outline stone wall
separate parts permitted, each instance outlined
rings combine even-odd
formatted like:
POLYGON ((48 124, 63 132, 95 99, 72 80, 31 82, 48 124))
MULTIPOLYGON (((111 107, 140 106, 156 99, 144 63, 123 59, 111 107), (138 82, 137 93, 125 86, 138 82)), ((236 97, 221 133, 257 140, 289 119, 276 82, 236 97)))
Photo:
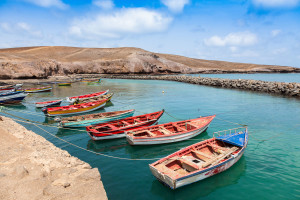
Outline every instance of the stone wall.
POLYGON ((102 78, 121 79, 134 79, 157 80, 164 80, 182 82, 186 83, 202 85, 218 87, 235 89, 239 89, 259 92, 270 93, 287 96, 296 97, 300 98, 300 83, 294 83, 274 82, 254 80, 238 79, 234 79, 212 78, 203 77, 181 76, 176 75, 172 76, 152 76, 146 75, 142 76, 128 75, 106 75, 102 78))

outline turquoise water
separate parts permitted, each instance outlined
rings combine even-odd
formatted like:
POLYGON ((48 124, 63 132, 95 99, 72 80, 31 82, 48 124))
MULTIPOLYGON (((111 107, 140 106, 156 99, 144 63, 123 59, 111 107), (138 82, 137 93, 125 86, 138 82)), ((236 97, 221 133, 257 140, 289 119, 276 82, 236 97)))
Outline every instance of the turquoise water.
POLYGON ((287 82, 296 82, 300 83, 300 73, 296 73, 278 74, 267 74, 261 73, 263 74, 190 74, 187 76, 195 76, 208 77, 217 78, 236 79, 248 79, 257 80, 268 81, 287 82))
POLYGON ((176 119, 166 114, 161 118, 160 123, 208 115, 217 114, 209 129, 200 135, 190 140, 177 143, 142 147, 128 145, 125 139, 95 142, 90 139, 83 129, 77 130, 64 130, 53 127, 42 127, 46 130, 65 140, 92 151, 112 156, 133 159, 154 159, 153 161, 129 160, 123 160, 110 158, 84 151, 74 147, 48 134, 31 124, 23 124, 28 128, 41 135, 59 147, 66 150, 71 154, 90 164, 94 167, 98 167, 109 199, 237 199, 300 199, 300 193, 300 103, 299 99, 274 96, 267 94, 194 85, 183 83, 164 81, 132 80, 110 80, 106 79, 99 85, 90 86, 85 83, 77 83, 69 87, 60 87, 54 86, 53 92, 49 93, 30 94, 23 105, 8 107, 15 110, 7 112, 30 119, 51 124, 53 121, 47 120, 39 110, 34 108, 33 102, 61 98, 68 96, 77 95, 109 89, 115 93, 111 104, 102 111, 110 111, 134 108, 138 111, 134 115, 157 111, 163 108, 176 119), (211 137, 214 131, 240 127, 240 124, 247 124, 249 128, 249 144, 243 157, 230 169, 222 173, 188 186, 180 188, 174 191, 166 187, 156 180, 150 171, 148 165, 154 161, 186 146, 211 137))

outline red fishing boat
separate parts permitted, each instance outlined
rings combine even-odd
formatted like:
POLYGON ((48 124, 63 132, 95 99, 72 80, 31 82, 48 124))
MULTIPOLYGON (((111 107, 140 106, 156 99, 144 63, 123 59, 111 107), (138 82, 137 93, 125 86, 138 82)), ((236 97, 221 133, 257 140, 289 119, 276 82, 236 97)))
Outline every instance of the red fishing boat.
POLYGON ((128 142, 132 145, 149 145, 169 143, 177 142, 192 138, 200 134, 206 130, 212 121, 215 117, 215 115, 211 115, 213 116, 202 117, 194 119, 186 120, 177 122, 173 122, 152 126, 148 127, 140 128, 136 130, 126 132, 126 138, 128 142))
POLYGON ((81 100, 90 98, 95 97, 101 96, 106 94, 110 91, 108 90, 104 91, 103 91, 95 93, 88 94, 79 96, 68 97, 66 98, 68 102, 73 103, 77 100, 75 99, 77 99, 81 100))
POLYGON ((52 116, 67 115, 83 113, 93 111, 101 108, 105 106, 105 105, 108 100, 106 99, 98 101, 97 101, 79 104, 66 106, 59 107, 47 108, 42 109, 42 110, 46 116, 52 116))
POLYGON ((121 138, 125 137, 125 133, 123 132, 133 130, 143 127, 149 126, 155 124, 160 118, 163 114, 164 110, 156 112, 142 115, 141 115, 113 121, 96 125, 86 127, 88 134, 93 140, 99 140, 112 139, 121 138))

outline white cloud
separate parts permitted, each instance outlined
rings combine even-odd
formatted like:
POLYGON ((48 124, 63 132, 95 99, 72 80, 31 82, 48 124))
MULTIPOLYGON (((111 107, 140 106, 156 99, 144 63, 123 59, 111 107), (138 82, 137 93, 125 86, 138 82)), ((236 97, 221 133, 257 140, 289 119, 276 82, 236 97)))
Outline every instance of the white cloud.
POLYGON ((24 0, 22 1, 28 2, 34 4, 38 6, 45 7, 56 7, 61 9, 65 9, 68 8, 68 5, 62 2, 62 0, 24 0))
POLYGON ((298 5, 300 1, 300 0, 252 0, 253 4, 260 7, 270 8, 274 8, 279 7, 279 8, 286 7, 294 7, 298 5))
POLYGON ((39 37, 43 34, 39 31, 33 30, 30 26, 30 25, 24 22, 19 22, 15 24, 4 23, 0 23, 0 28, 6 32, 10 34, 21 34, 23 37, 26 34, 33 36, 39 37))
POLYGON ((23 22, 19 22, 18 24, 17 22, 17 27, 22 30, 26 31, 30 31, 30 28, 28 24, 23 22))
POLYGON ((0 23, 1 30, 2 28, 3 30, 8 32, 11 31, 11 27, 10 24, 3 22, 5 23, 0 23))
POLYGON ((219 36, 213 36, 209 38, 204 40, 204 43, 208 46, 248 46, 256 44, 258 40, 256 34, 246 31, 247 32, 243 32, 231 33, 224 37, 223 38, 219 36))
POLYGON ((182 11, 185 5, 189 4, 189 0, 161 0, 161 1, 164 5, 168 7, 168 9, 172 11, 172 12, 176 12, 177 13, 182 11))
POLYGON ((281 33, 281 30, 277 29, 276 30, 272 30, 271 33, 272 36, 275 37, 281 33))
POLYGON ((159 12, 142 8, 130 8, 126 9, 121 9, 109 14, 99 14, 95 16, 82 19, 73 20, 73 24, 70 28, 70 33, 77 36, 92 37, 104 37, 117 38, 124 34, 140 34, 145 33, 160 32, 166 29, 172 20, 172 18, 164 16, 159 12))
POLYGON ((112 9, 114 6, 114 4, 112 0, 93 0, 93 5, 95 5, 103 9, 107 9, 105 10, 112 9))

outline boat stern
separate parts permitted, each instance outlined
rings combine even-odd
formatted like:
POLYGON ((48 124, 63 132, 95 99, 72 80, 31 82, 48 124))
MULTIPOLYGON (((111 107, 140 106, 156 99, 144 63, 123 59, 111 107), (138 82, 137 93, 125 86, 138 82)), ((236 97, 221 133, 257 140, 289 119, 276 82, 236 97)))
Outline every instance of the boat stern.
POLYGON ((174 180, 167 175, 164 174, 160 172, 151 164, 149 166, 152 173, 157 179, 165 185, 171 188, 172 189, 176 189, 176 180, 174 180))
POLYGON ((128 132, 125 132, 126 139, 130 145, 134 145, 134 141, 132 136, 131 138, 131 136, 126 133, 128 132))

